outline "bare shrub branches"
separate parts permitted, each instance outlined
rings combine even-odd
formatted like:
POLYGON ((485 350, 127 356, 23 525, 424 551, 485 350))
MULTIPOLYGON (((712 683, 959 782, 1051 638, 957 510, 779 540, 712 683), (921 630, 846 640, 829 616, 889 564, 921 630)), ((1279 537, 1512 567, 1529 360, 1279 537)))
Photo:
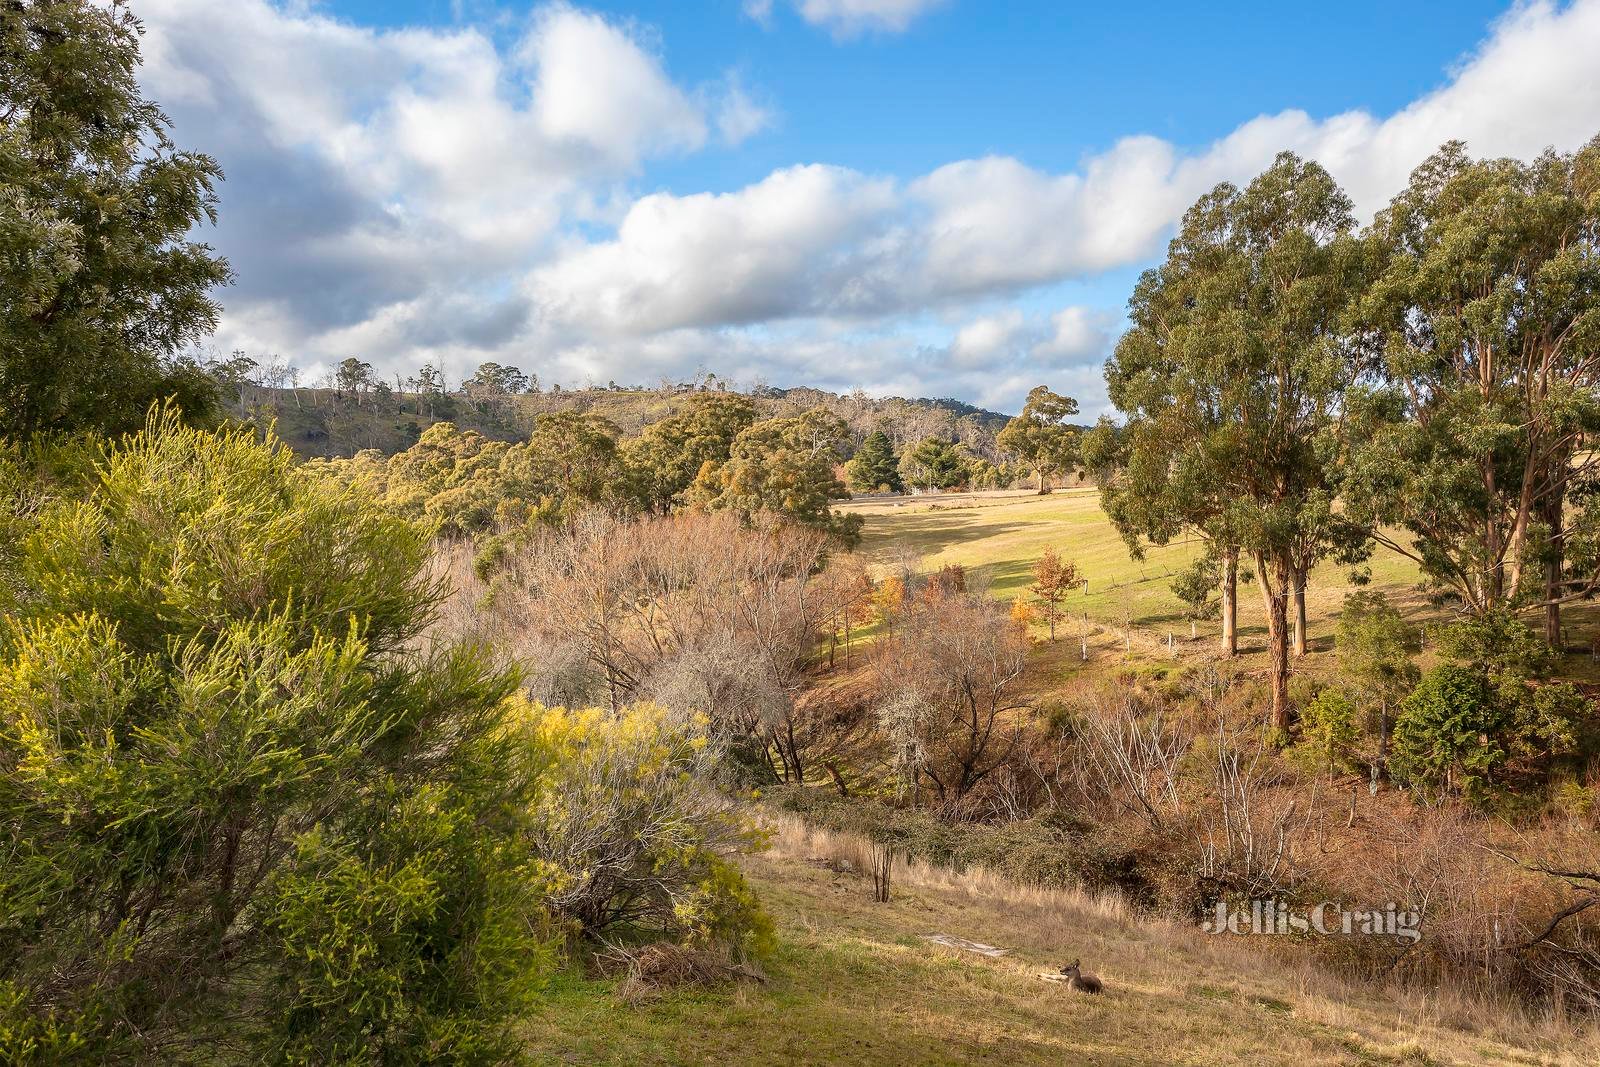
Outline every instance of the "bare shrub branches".
POLYGON ((948 591, 944 585, 931 585, 908 604, 893 634, 878 641, 873 657, 879 725, 888 741, 900 778, 915 797, 926 785, 940 804, 958 804, 1011 757, 1022 741, 1022 721, 1017 713, 1028 706, 1018 690, 1028 642, 995 602, 971 593, 948 591))
POLYGON ((1094 794, 1138 819, 1152 830, 1163 831, 1167 819, 1180 809, 1176 786, 1177 768, 1188 748, 1188 740, 1169 727, 1162 703, 1148 708, 1130 691, 1102 689, 1093 694, 1090 711, 1082 722, 1078 753, 1083 780, 1094 794))
POLYGON ((679 711, 708 714, 712 734, 722 741, 756 746, 774 758, 784 780, 800 782, 813 768, 813 750, 852 733, 852 721, 804 696, 823 641, 860 593, 859 568, 834 561, 827 534, 762 513, 745 522, 731 513, 690 513, 628 522, 595 510, 558 529, 542 531, 531 543, 512 554, 487 591, 484 606, 494 618, 494 636, 514 642, 534 695, 560 699, 593 694, 615 710, 647 698, 679 711))
POLYGON ((1286 799, 1272 789, 1281 782, 1266 759, 1267 751, 1261 744, 1246 750, 1237 737, 1230 734, 1224 722, 1219 720, 1212 767, 1215 807, 1206 820, 1205 840, 1201 843, 1199 872, 1202 882, 1250 898, 1263 898, 1293 890, 1301 874, 1295 855, 1295 840, 1308 829, 1310 815, 1317 805, 1314 792, 1297 824, 1298 797, 1286 799))

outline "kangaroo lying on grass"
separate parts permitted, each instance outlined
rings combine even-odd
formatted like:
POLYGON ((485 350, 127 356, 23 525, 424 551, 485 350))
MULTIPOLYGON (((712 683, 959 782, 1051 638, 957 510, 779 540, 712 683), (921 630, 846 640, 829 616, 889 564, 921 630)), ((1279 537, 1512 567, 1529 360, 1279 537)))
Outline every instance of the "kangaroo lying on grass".
POLYGON ((1075 959, 1072 963, 1062 968, 1061 973, 1067 977, 1067 983, 1070 989, 1079 992, 1091 994, 1100 994, 1103 990, 1103 984, 1099 978, 1091 974, 1082 974, 1080 967, 1080 961, 1075 959))

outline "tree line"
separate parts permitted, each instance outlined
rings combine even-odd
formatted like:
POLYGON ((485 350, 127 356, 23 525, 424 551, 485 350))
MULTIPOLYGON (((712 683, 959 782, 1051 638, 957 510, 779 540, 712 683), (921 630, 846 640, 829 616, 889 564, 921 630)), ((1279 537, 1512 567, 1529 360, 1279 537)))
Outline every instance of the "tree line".
POLYGON ((1472 158, 1461 143, 1449 142, 1414 171, 1409 183, 1367 227, 1357 228, 1350 199, 1320 165, 1285 153, 1245 188, 1221 184, 1189 208, 1162 264, 1143 274, 1129 303, 1130 326, 1106 366, 1109 394, 1124 420, 1104 420, 1083 440, 1083 459, 1100 483, 1104 508, 1134 551, 1188 534, 1200 537, 1221 578, 1224 644, 1236 653, 1236 583, 1241 555, 1252 559, 1269 621, 1274 722, 1290 727, 1289 656, 1305 651, 1305 584, 1310 569, 1323 559, 1358 565, 1379 544, 1415 560, 1434 593, 1471 617, 1540 610, 1548 644, 1562 648, 1561 607, 1594 594, 1599 577, 1595 435, 1600 423, 1600 138, 1573 154, 1548 151, 1532 161, 1472 158))

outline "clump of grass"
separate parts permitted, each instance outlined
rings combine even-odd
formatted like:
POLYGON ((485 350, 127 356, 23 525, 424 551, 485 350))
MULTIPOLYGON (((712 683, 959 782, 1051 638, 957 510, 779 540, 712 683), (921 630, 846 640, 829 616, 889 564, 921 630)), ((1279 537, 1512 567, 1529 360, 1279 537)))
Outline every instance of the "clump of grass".
POLYGON ((756 963, 733 961, 724 950, 688 946, 662 941, 634 948, 618 945, 609 946, 596 957, 603 972, 619 973, 624 976, 616 989, 617 997, 627 1003, 638 1004, 663 994, 669 990, 691 987, 708 988, 735 982, 766 982, 766 976, 756 963))

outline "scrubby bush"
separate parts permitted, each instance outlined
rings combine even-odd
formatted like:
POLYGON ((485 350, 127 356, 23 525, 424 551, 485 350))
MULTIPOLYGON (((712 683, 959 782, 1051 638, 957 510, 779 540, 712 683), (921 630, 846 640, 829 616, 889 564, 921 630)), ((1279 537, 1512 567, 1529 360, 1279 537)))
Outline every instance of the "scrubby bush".
POLYGON ((1016 713, 1028 706, 1019 686, 1028 645, 1026 636, 994 600, 974 593, 948 593, 936 584, 909 602, 893 633, 883 636, 872 648, 874 701, 879 728, 886 741, 898 782, 915 803, 925 800, 957 807, 1016 753, 1022 739, 1016 713))
POLYGON ((705 783, 716 761, 707 741, 705 717, 686 718, 649 703, 634 704, 621 710, 549 708, 516 697, 513 702, 512 728, 548 761, 527 833, 531 851, 543 863, 552 907, 588 937, 640 931, 697 944, 715 944, 739 954, 763 955, 772 947, 772 925, 729 856, 756 847, 761 837, 748 820, 705 783))
POLYGON ((1355 765, 1356 749, 1362 735, 1356 705, 1342 689, 1330 687, 1322 690, 1303 707, 1301 713, 1302 745, 1331 771, 1351 768, 1355 765))
POLYGON ((1571 684, 1546 682, 1552 668, 1550 649, 1537 634, 1506 613, 1493 613, 1446 628, 1439 641, 1440 653, 1450 661, 1429 672, 1403 703, 1395 727, 1393 773, 1430 796, 1460 792, 1477 801, 1487 801, 1515 776, 1535 781, 1559 759, 1580 749, 1579 728, 1587 703, 1571 684))
POLYGON ((1207 554, 1198 557, 1187 567, 1181 570, 1172 578, 1170 586, 1174 595, 1186 605, 1185 615, 1192 620, 1217 619, 1221 613, 1221 598, 1217 595, 1222 579, 1221 561, 1213 555, 1207 554))
POLYGON ((17 592, 0 635, 0 1047, 5 1059, 257 1062, 270 1058, 375 1062, 492 1061, 512 1053, 507 1028, 541 969, 542 885, 516 849, 530 782, 522 749, 502 736, 503 701, 515 683, 468 648, 414 651, 438 592, 422 570, 428 539, 417 527, 374 506, 366 494, 302 475, 285 447, 244 432, 200 433, 164 414, 138 435, 104 450, 86 496, 49 501, 25 517, 10 580, 17 592))
POLYGON ((1430 671, 1402 704, 1396 727, 1392 768, 1397 778, 1429 791, 1450 793, 1459 789, 1471 793, 1480 793, 1492 771, 1508 756, 1499 739, 1506 724, 1503 713, 1479 675, 1458 666, 1447 664, 1430 671))

